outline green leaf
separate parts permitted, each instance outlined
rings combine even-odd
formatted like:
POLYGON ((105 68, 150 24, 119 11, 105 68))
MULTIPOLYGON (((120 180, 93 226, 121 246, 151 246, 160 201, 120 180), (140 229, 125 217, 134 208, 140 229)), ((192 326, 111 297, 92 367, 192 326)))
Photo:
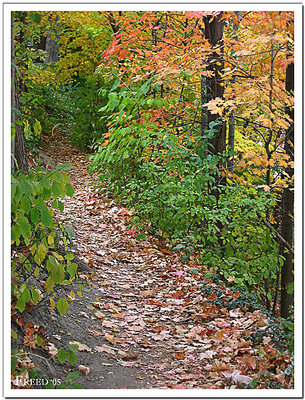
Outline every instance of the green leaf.
POLYGON ((46 248, 43 243, 40 243, 38 247, 34 257, 34 262, 35 260, 36 264, 41 265, 43 261, 45 258, 47 252, 46 248))
POLYGON ((62 194, 63 190, 61 189, 63 189, 61 184, 57 182, 53 181, 52 183, 52 187, 53 197, 57 198, 58 197, 62 194))
POLYGON ((22 313, 24 311, 25 307, 25 303, 21 295, 20 295, 17 301, 16 306, 18 310, 22 313))
POLYGON ((51 228, 52 226, 52 218, 50 214, 50 212, 47 207, 43 204, 44 205, 39 205, 40 210, 41 214, 41 221, 44 226, 51 228))
POLYGON ((65 380, 65 382, 69 381, 73 381, 77 379, 79 375, 80 371, 76 370, 77 371, 74 371, 68 374, 65 380))
POLYGON ((74 166, 70 164, 61 164, 57 165, 55 169, 58 170, 60 170, 65 171, 70 170, 74 168, 74 166))
POLYGON ((63 281, 65 277, 65 273, 64 266, 60 264, 58 265, 53 267, 52 276, 52 278, 55 284, 61 284, 63 281))
POLYGON ((57 356, 58 361, 61 363, 65 362, 67 357, 67 353, 64 348, 61 348, 58 353, 57 356))
POLYGON ((37 207, 36 206, 31 208, 30 216, 31 220, 34 225, 38 224, 39 220, 39 212, 37 207))
POLYGON ((66 299, 65 299, 61 297, 58 301, 57 304, 57 308, 61 316, 65 315, 69 307, 69 305, 66 299))
POLYGON ((173 248, 173 251, 177 251, 183 249, 185 246, 183 244, 179 244, 173 248))
POLYGON ((17 339, 18 335, 17 334, 14 330, 11 329, 11 336, 13 339, 17 339))
POLYGON ((31 290, 31 294, 32 300, 34 303, 35 304, 39 302, 40 298, 40 296, 38 292, 35 288, 32 288, 31 290))
POLYGON ((11 374, 14 375, 15 375, 15 371, 17 363, 17 358, 15 356, 11 356, 11 374))
POLYGON ((74 259, 74 255, 71 253, 69 253, 64 256, 66 260, 70 260, 70 261, 74 259))
POLYGON ((22 180, 20 183, 23 193, 24 193, 29 196, 32 194, 32 190, 33 188, 31 184, 25 180, 22 180))
POLYGON ((64 210, 64 204, 60 201, 58 200, 57 204, 58 202, 57 206, 58 204, 58 208, 62 213, 64 210))
POLYGON ((21 200, 20 204, 22 208, 25 213, 29 213, 29 212, 31 208, 31 204, 28 197, 25 195, 24 195, 21 200))
POLYGON ((66 269, 67 269, 67 271, 71 277, 74 277, 77 271, 78 266, 77 265, 76 263, 72 263, 68 265, 66 269))
POLYGON ((83 386, 80 384, 76 382, 72 384, 71 387, 73 389, 83 389, 83 386))
POLYGON ((45 288, 47 293, 49 293, 53 290, 54 286, 54 282, 52 278, 52 276, 49 276, 46 281, 45 284, 45 288))
POLYGON ((25 288, 22 293, 22 295, 21 295, 24 302, 26 303, 30 301, 31 297, 30 290, 27 288, 25 288))
POLYGON ((18 225, 21 233, 24 238, 29 237, 31 232, 31 226, 28 221, 28 220, 25 216, 21 216, 17 219, 16 224, 17 225, 18 225))
POLYGON ((29 18, 31 21, 37 23, 35 24, 39 24, 41 20, 41 15, 37 12, 29 12, 29 18))
POLYGON ((37 265, 34 271, 34 276, 37 278, 39 275, 40 270, 38 266, 37 265))
POLYGON ((146 234, 144 233, 142 233, 136 236, 136 240, 142 240, 146 238, 146 234))
POLYGON ((44 342, 44 341, 38 334, 37 337, 37 342, 38 346, 41 346, 44 342))
POLYGON ((73 186, 68 183, 65 185, 66 193, 69 197, 72 197, 74 193, 74 189, 73 186))
MULTIPOLYGON (((77 362, 77 358, 75 354, 72 350, 69 349, 68 352, 68 359, 69 363, 73 365, 77 362)), ((80 372, 78 371, 73 371, 76 372, 80 372)), ((68 379, 69 374, 67 377, 68 379)))

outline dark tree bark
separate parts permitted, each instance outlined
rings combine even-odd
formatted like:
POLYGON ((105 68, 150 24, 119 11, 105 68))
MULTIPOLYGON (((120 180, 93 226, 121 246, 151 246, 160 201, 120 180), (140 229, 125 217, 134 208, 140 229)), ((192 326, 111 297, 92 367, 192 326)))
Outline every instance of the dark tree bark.
MULTIPOLYGON (((213 50, 213 52, 209 58, 207 70, 213 72, 212 76, 206 78, 206 98, 207 102, 217 97, 222 98, 224 93, 224 86, 221 85, 222 81, 221 74, 224 68, 223 51, 223 30, 224 24, 221 20, 222 12, 211 21, 210 17, 205 17, 205 38, 209 40, 213 50)), ((226 128, 225 123, 221 122, 215 127, 217 130, 213 139, 210 139, 208 148, 210 153, 215 154, 222 152, 226 149, 226 128)), ((209 110, 207 113, 207 121, 208 125, 221 116, 217 114, 212 114, 209 110)), ((220 178, 217 176, 216 183, 216 187, 220 182, 220 178)))
MULTIPOLYGON (((235 135, 235 112, 233 111, 230 112, 229 120, 229 124, 228 141, 228 146, 229 150, 234 151, 235 135)), ((234 156, 228 158, 228 168, 229 172, 233 173, 234 169, 234 156)), ((232 80, 233 86, 236 81, 236 77, 234 76, 232 80)))
MULTIPOLYGON (((290 314, 290 308, 294 303, 294 297, 293 293, 288 293, 289 285, 294 282, 293 254, 287 250, 283 252, 284 262, 281 272, 281 316, 286 319, 290 314)), ((292 183, 284 189, 282 197, 282 230, 281 235, 292 248, 293 246, 293 232, 294 226, 293 222, 294 214, 294 193, 292 183)), ((286 133, 284 148, 290 158, 290 162, 294 160, 294 124, 293 121, 286 133)), ((288 65, 286 72, 286 89, 289 93, 294 90, 294 62, 288 65)), ((290 182, 292 182, 294 172, 292 167, 288 166, 285 171, 290 178, 290 182)), ((292 107, 286 111, 290 117, 294 120, 294 111, 292 107)))
MULTIPOLYGON (((224 90, 224 86, 221 85, 222 81, 221 74, 224 68, 223 47, 223 32, 224 24, 222 20, 221 22, 222 12, 212 19, 208 17, 205 18, 205 38, 211 43, 212 53, 208 59, 208 65, 207 70, 212 72, 211 76, 206 76, 206 101, 208 102, 218 97, 223 99, 224 90)), ((216 131, 213 138, 208 140, 207 153, 215 155, 219 153, 223 153, 226 148, 226 123, 222 121, 212 128, 217 130, 216 131)), ((225 177, 217 173, 214 175, 215 183, 211 193, 216 199, 216 205, 218 202, 220 193, 219 190, 219 185, 227 183, 225 177)), ((207 124, 209 128, 211 122, 216 120, 221 116, 218 114, 212 114, 208 109, 207 114, 207 124)), ((222 169, 224 163, 220 161, 218 163, 218 168, 222 169)), ((222 225, 219 221, 218 228, 222 231, 222 225)))
POLYGON ((27 154, 26 152, 24 135, 23 128, 20 116, 18 112, 20 109, 19 94, 15 63, 14 30, 14 16, 12 12, 11 17, 11 72, 12 78, 11 101, 11 117, 12 125, 15 130, 15 134, 14 139, 12 143, 11 149, 13 157, 12 156, 11 167, 12 169, 16 167, 21 171, 27 174, 28 170, 27 154))

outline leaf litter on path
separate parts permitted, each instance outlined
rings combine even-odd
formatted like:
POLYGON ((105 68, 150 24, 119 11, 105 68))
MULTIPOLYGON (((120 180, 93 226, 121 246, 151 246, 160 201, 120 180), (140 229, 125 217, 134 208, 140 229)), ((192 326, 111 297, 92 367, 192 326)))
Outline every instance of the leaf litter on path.
MULTIPOLYGON (((239 308, 232 310, 211 303, 214 293, 209 298, 202 293, 203 278, 199 271, 205 269, 193 260, 189 264, 183 264, 177 254, 151 236, 146 236, 145 240, 136 240, 137 232, 129 228, 132 211, 121 207, 103 191, 98 193, 94 186, 97 176, 88 174, 86 155, 73 149, 66 138, 61 138, 61 146, 49 141, 45 150, 55 163, 72 163, 75 168, 68 172, 75 190, 73 198, 64 198, 65 210, 57 215, 60 220, 73 226, 76 238, 73 242, 73 252, 93 270, 87 275, 92 282, 96 297, 94 303, 87 305, 87 312, 79 313, 85 318, 93 319, 95 325, 86 333, 97 341, 91 352, 103 353, 114 363, 118 363, 129 370, 135 367, 139 368, 144 381, 142 387, 151 388, 214 389, 251 387, 252 382, 256 382, 256 388, 268 388, 269 382, 280 382, 284 387, 292 388, 292 379, 280 375, 291 362, 287 353, 277 351, 270 337, 265 337, 263 344, 256 345, 248 339, 255 329, 264 329, 268 323, 264 315, 257 311, 252 312, 239 308)), ((86 367, 92 370, 89 357, 86 361, 86 367)), ((216 287, 211 281, 205 280, 204 284, 216 287)), ((225 296, 231 296, 230 291, 225 289, 225 296)), ((94 381, 90 387, 94 389, 94 381)))

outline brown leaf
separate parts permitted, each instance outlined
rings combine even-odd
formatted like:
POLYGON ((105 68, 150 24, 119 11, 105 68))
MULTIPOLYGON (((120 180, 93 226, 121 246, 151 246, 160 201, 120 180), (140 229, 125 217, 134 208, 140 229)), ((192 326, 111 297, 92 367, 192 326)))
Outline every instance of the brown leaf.
POLYGON ((94 349, 95 351, 100 352, 104 352, 110 354, 115 355, 115 350, 109 346, 105 345, 101 345, 103 346, 95 346, 94 349))
POLYGON ((242 365, 243 363, 246 367, 251 368, 254 370, 256 369, 257 362, 255 357, 249 356, 250 355, 246 355, 241 359, 242 365))
POLYGON ((155 293, 154 290, 144 290, 146 291, 141 291, 140 294, 145 297, 152 297, 154 294, 155 293))
POLYGON ((115 318, 125 318, 125 315, 121 313, 115 313, 117 314, 112 314, 112 317, 115 318))
POLYGON ((98 311, 94 313, 95 317, 99 319, 104 319, 105 317, 104 313, 100 311, 98 311))
POLYGON ((128 353, 127 353, 123 355, 122 353, 121 358, 126 361, 134 360, 138 358, 138 353, 134 354, 128 353))
POLYGON ((92 330, 88 329, 88 333, 94 336, 102 336, 102 333, 98 331, 94 330, 92 330))
POLYGON ((114 337, 113 335, 105 335, 105 339, 112 344, 122 343, 123 341, 122 339, 114 337))
POLYGON ((87 376, 90 372, 90 368, 83 365, 79 365, 78 368, 78 370, 87 376))

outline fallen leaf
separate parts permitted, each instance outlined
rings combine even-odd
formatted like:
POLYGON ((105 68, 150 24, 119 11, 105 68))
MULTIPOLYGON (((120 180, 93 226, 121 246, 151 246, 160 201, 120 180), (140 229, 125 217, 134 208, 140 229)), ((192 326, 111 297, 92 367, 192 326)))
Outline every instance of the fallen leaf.
POLYGON ((178 360, 180 360, 185 358, 185 354, 184 351, 178 351, 175 356, 178 360))
POLYGON ((122 343, 123 341, 122 339, 114 337, 113 335, 105 335, 105 339, 112 344, 122 343))
POLYGON ((241 360, 242 364, 253 369, 254 371, 256 368, 257 362, 255 357, 249 356, 250 355, 245 355, 241 360))
POLYGON ((104 313, 100 311, 98 311, 94 313, 95 317, 99 319, 104 319, 105 317, 104 313))
POLYGON ((110 321, 105 319, 104 321, 103 319, 102 325, 103 327, 112 328, 116 325, 114 323, 110 321))
POLYGON ((87 376, 90 372, 90 368, 83 365, 79 365, 78 368, 78 370, 87 376))
POLYGON ((106 345, 101 345, 103 346, 95 346, 94 349, 95 351, 100 352, 104 352, 110 354, 115 355, 115 350, 112 348, 106 345))
POLYGON ((68 343, 71 345, 77 345, 79 351, 84 351, 91 352, 91 348, 90 348, 86 345, 76 341, 72 341, 68 343))
POLYGON ((133 354, 127 353, 122 355, 121 354, 121 358, 126 361, 134 360, 138 358, 138 352, 137 354, 133 354))
POLYGON ((81 311, 80 313, 79 311, 79 315, 80 315, 88 319, 90 319, 90 318, 85 312, 81 311))
POLYGON ((125 318, 125 315, 121 313, 115 313, 117 314, 112 314, 112 317, 115 318, 125 318))
POLYGON ((102 336, 102 333, 98 331, 94 330, 92 330, 88 329, 88 333, 94 336, 102 336))
POLYGON ((58 351, 53 343, 48 343, 47 347, 48 353, 52 355, 53 356, 57 355, 58 351))
POLYGON ((247 386, 251 384, 253 380, 253 378, 244 375, 240 375, 238 371, 234 371, 233 373, 228 373, 222 372, 226 379, 232 380, 233 384, 242 384, 247 385, 247 386))
POLYGON ((154 290, 147 290, 140 292, 141 295, 145 297, 152 297, 154 294, 155 293, 154 290))

